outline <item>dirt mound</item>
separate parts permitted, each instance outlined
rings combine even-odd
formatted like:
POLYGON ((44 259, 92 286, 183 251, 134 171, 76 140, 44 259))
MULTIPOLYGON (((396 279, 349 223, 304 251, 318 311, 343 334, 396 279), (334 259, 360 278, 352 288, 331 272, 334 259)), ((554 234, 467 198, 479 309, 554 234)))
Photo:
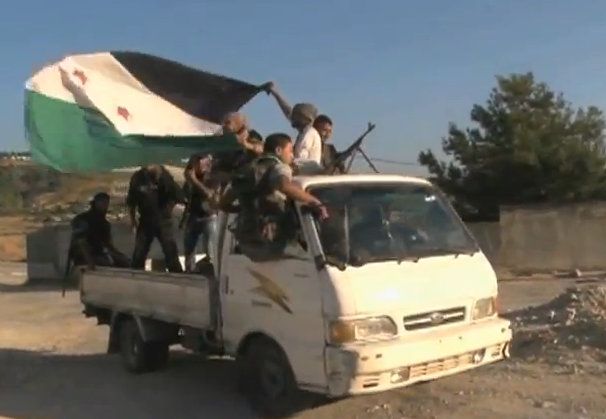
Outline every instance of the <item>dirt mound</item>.
POLYGON ((529 308, 509 314, 514 330, 513 355, 524 358, 529 361, 544 361, 555 364, 571 367, 575 370, 582 368, 585 362, 589 363, 597 361, 606 369, 606 284, 601 285, 579 286, 571 288, 545 305, 529 308))

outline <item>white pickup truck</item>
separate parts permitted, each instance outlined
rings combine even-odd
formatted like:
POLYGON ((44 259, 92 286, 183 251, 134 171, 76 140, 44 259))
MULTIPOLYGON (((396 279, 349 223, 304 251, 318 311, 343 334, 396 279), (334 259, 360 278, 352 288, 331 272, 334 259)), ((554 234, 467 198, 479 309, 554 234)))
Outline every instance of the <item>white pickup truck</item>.
POLYGON ((303 176, 296 179, 299 184, 327 204, 331 217, 321 221, 305 208, 298 207, 299 239, 288 245, 281 256, 267 262, 254 262, 244 254, 231 230, 236 214, 221 214, 214 249, 215 257, 214 274, 196 275, 99 268, 82 274, 80 281, 81 300, 85 306, 85 313, 110 326, 109 352, 120 352, 129 371, 140 372, 161 368, 167 362, 169 345, 178 344, 195 351, 233 356, 238 364, 241 388, 247 391, 258 408, 270 413, 287 410, 298 388, 337 397, 388 390, 478 367, 507 357, 512 335, 509 322, 497 316, 497 282, 495 273, 467 229, 439 191, 424 179, 385 175, 303 176))

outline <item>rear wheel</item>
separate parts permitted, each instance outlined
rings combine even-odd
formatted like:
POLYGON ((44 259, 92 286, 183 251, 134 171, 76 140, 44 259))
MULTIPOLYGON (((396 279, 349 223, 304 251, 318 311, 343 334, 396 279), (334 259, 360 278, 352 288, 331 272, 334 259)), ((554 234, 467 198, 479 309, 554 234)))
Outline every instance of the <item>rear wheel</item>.
POLYGON ((129 371, 135 373, 140 373, 152 371, 162 368, 167 364, 169 353, 169 345, 164 342, 145 342, 140 333, 137 324, 132 318, 123 322, 120 328, 120 350, 124 366, 129 371))
POLYGON ((254 408, 264 415, 281 416, 288 414, 296 405, 299 393, 293 371, 283 350, 274 342, 266 338, 258 338, 251 342, 239 361, 240 375, 240 388, 245 391, 254 408))

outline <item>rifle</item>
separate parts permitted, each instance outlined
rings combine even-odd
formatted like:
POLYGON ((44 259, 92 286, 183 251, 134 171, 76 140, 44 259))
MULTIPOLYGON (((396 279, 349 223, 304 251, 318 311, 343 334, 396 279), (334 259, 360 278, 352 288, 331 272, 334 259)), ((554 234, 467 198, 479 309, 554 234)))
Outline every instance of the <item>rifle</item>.
POLYGON ((366 136, 372 131, 373 131, 376 125, 369 122, 366 131, 345 150, 338 154, 337 158, 325 169, 325 173, 330 174, 334 174, 339 165, 343 164, 347 159, 351 157, 351 158, 346 168, 345 173, 349 172, 353 163, 353 161, 357 152, 360 152, 372 169, 377 173, 379 172, 365 152, 361 149, 361 145, 366 136))

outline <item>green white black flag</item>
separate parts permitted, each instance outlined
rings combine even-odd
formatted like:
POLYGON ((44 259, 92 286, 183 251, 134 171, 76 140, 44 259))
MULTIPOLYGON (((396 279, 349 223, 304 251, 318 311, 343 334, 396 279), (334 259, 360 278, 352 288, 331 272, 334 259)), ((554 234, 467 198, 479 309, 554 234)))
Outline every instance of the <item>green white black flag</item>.
POLYGON ((259 92, 259 88, 251 84, 191 68, 169 60, 134 52, 106 52, 70 56, 37 72, 26 84, 25 111, 25 127, 34 160, 65 172, 86 171, 101 171, 152 163, 177 163, 195 152, 218 152, 234 150, 238 147, 234 137, 219 135, 221 119, 229 112, 238 110, 259 92))

